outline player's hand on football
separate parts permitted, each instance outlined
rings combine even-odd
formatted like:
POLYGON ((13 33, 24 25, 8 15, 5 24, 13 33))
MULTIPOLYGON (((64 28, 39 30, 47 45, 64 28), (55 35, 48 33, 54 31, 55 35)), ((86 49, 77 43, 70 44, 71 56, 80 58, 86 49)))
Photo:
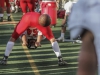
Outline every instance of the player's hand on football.
POLYGON ((40 42, 35 42, 35 46, 37 47, 41 47, 41 46, 40 42))

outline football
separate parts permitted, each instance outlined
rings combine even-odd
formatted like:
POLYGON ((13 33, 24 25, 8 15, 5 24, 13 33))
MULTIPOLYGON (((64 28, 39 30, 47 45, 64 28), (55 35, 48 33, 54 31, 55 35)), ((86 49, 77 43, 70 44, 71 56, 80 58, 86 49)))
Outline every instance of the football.
POLYGON ((47 14, 42 14, 39 18, 39 24, 45 27, 50 25, 51 23, 51 19, 49 15, 47 14))

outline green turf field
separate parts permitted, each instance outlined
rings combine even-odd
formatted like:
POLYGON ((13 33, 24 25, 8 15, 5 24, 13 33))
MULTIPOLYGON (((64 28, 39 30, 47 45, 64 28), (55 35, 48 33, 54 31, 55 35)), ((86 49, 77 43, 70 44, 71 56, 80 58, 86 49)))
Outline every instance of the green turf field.
MULTIPOLYGON (((59 44, 64 60, 68 62, 68 65, 66 66, 58 66, 58 63, 57 58, 52 49, 51 45, 48 40, 43 40, 41 43, 42 45, 43 46, 33 50, 31 49, 27 49, 27 47, 21 45, 21 43, 19 39, 16 42, 14 48, 13 46, 13 50, 10 55, 8 60, 8 64, 9 65, 5 66, 0 65, 0 75, 75 75, 77 67, 77 60, 80 46, 81 45, 76 43, 74 44, 71 42, 59 42, 59 44)), ((5 18, 4 16, 5 22, 1 23, 0 21, 0 59, 2 59, 6 46, 6 44, 10 37, 12 32, 13 32, 14 27, 16 24, 20 19, 22 15, 22 13, 17 13, 15 14, 16 13, 12 14, 13 22, 6 22, 6 16, 5 18)), ((56 27, 52 27, 52 30, 56 38, 58 38, 60 35, 60 26, 62 19, 58 19, 57 22, 57 23, 56 27)), ((68 30, 66 33, 66 38, 68 35, 68 30)))

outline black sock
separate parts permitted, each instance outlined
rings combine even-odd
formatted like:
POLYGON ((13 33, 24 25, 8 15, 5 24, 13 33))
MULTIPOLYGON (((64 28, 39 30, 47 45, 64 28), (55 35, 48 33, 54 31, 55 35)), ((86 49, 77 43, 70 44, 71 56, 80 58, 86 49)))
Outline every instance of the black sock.
POLYGON ((60 57, 58 57, 59 62, 63 61, 63 59, 60 55, 60 57))
POLYGON ((9 57, 4 55, 3 60, 7 60, 8 58, 9 57))

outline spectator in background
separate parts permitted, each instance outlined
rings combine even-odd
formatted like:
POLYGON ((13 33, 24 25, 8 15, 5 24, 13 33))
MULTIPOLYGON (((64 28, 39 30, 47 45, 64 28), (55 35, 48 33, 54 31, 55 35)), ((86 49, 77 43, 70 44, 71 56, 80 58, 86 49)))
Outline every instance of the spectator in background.
POLYGON ((32 12, 35 10, 35 0, 20 0, 20 6, 22 10, 24 16, 25 13, 27 13, 27 7, 31 13, 32 12))
POLYGON ((11 14, 10 9, 10 5, 9 0, 0 0, 0 22, 3 22, 4 11, 5 5, 6 3, 6 6, 7 10, 6 8, 7 15, 7 20, 10 21, 11 21, 11 16, 10 12, 11 14))
POLYGON ((12 13, 17 13, 18 12, 20 7, 20 3, 19 0, 10 0, 11 10, 12 13))
POLYGON ((73 3, 73 2, 74 1, 70 0, 64 5, 65 13, 65 14, 61 27, 61 34, 59 38, 57 39, 58 41, 62 40, 64 43, 65 39, 64 35, 65 36, 67 21, 67 19, 70 14, 73 3))

